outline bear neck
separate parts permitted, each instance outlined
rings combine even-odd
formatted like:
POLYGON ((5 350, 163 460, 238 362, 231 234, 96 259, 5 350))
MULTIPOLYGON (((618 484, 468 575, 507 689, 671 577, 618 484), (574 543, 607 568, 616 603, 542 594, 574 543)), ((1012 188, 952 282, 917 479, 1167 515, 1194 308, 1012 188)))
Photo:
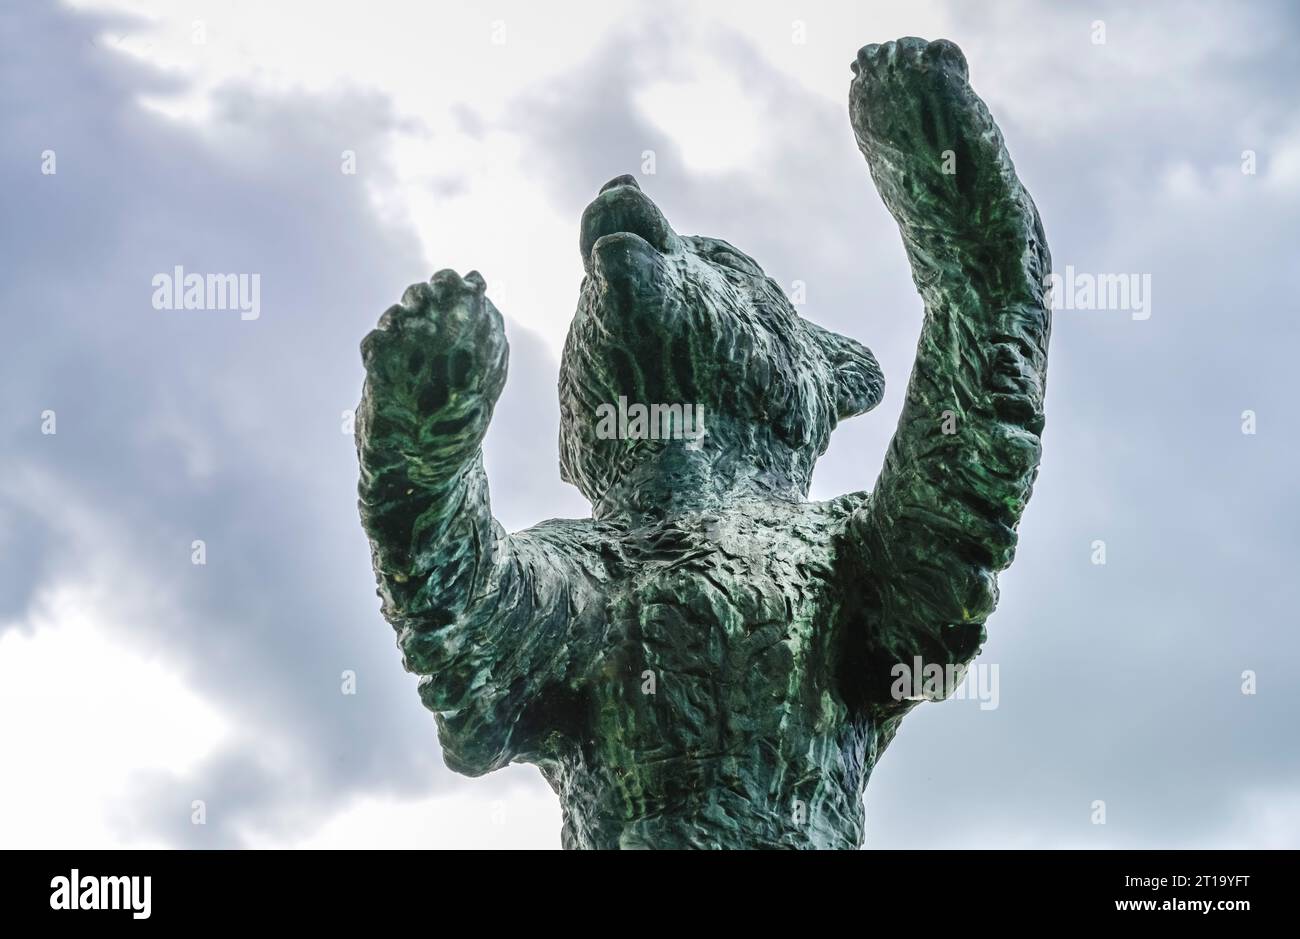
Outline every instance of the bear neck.
POLYGON ((809 455, 807 448, 793 449, 773 439, 753 440, 753 431, 713 426, 695 448, 680 440, 662 441, 646 448, 593 505, 593 518, 602 521, 618 521, 632 525, 652 523, 679 515, 723 511, 736 504, 754 500, 772 500, 793 503, 805 502, 816 457, 809 455))

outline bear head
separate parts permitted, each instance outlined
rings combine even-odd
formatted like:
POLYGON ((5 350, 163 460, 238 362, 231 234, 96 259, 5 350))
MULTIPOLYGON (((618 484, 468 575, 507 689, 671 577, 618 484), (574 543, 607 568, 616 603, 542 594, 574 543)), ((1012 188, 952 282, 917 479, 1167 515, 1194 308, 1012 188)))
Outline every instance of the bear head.
POLYGON ((696 456, 725 462, 723 473, 743 472, 778 489, 806 494, 815 461, 825 450, 837 421, 869 411, 881 400, 884 383, 878 363, 867 347, 800 317, 781 288, 750 257, 718 238, 679 235, 631 176, 621 176, 607 183, 581 217, 580 247, 586 274, 564 349, 559 384, 561 411, 560 453, 562 478, 576 485, 597 506, 618 498, 619 482, 651 453, 683 444, 654 433, 614 434, 600 421, 622 402, 626 406, 691 406, 705 431, 696 456))

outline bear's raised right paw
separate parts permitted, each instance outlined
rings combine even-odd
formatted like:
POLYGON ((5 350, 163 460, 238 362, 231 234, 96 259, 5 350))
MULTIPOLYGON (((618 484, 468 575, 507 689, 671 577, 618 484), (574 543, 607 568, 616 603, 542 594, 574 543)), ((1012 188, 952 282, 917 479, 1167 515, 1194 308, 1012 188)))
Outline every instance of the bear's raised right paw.
POLYGON ((413 408, 421 419, 438 418, 441 411, 452 417, 485 403, 493 406, 504 385, 509 357, 502 316, 486 296, 486 283, 476 270, 462 277, 448 268, 433 275, 429 282, 410 285, 400 303, 388 309, 360 345, 370 393, 380 407, 388 401, 413 408))

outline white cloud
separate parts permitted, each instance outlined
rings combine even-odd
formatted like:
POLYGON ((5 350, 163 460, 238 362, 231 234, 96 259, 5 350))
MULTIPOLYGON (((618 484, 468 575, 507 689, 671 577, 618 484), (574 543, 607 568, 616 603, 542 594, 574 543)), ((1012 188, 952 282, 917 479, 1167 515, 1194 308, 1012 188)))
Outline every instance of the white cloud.
POLYGON ((1211 846, 1237 849, 1294 850, 1300 843, 1300 788, 1269 788, 1257 787, 1246 790, 1240 798, 1238 815, 1229 823, 1211 846))
MULTIPOLYGON (((663 50, 654 67, 665 75, 647 83, 636 98, 641 110, 679 147, 688 170, 713 174, 753 166, 768 134, 780 133, 781 115, 766 113, 743 75, 712 66, 738 37, 752 44, 763 60, 800 86, 839 104, 844 98, 851 60, 860 42, 911 33, 940 34, 947 17, 937 2, 882 6, 814 7, 794 13, 783 3, 677 4, 653 16, 635 2, 588 5, 577 16, 557 16, 526 0, 493 4, 412 4, 398 0, 375 0, 361 13, 351 5, 233 0, 218 7, 196 0, 74 0, 75 7, 127 12, 144 18, 138 28, 107 31, 100 44, 185 78, 181 92, 147 97, 145 105, 204 132, 215 90, 234 80, 267 94, 293 90, 322 93, 353 85, 383 93, 402 117, 389 139, 395 175, 380 185, 365 179, 368 154, 358 154, 359 173, 382 216, 407 223, 417 232, 428 270, 411 274, 422 278, 443 267, 482 272, 494 301, 507 316, 539 334, 554 354, 561 352, 582 272, 576 246, 579 204, 557 208, 535 176, 542 162, 503 121, 511 101, 574 68, 620 30, 634 29, 643 21, 672 34, 670 42, 648 36, 645 48, 663 50), (468 130, 457 106, 469 106, 479 127, 468 130), (202 43, 195 43, 196 23, 202 23, 202 43)), ((636 171, 643 147, 636 141, 610 176, 636 171)), ((604 179, 590 180, 592 197, 604 179)), ((394 301, 406 285, 393 285, 394 301)))
POLYGON ((715 66, 700 69, 687 81, 658 81, 641 90, 636 102, 652 123, 668 134, 680 148, 687 168, 699 172, 715 172, 744 169, 751 163, 763 137, 761 104, 752 98, 738 80, 715 66))
POLYGON ((4 795, 0 800, 0 847, 106 847, 121 844, 122 835, 107 824, 115 806, 126 798, 133 779, 141 772, 185 773, 226 742, 232 730, 220 713, 191 690, 183 675, 172 666, 116 641, 100 619, 107 606, 103 591, 82 585, 61 587, 45 596, 25 623, 0 635, 0 745, 6 764, 4 795))
POLYGON ((562 814, 556 797, 532 766, 516 765, 496 773, 496 786, 469 786, 423 798, 409 799, 368 796, 360 798, 321 822, 311 835, 288 842, 260 832, 246 832, 247 845, 256 848, 336 849, 558 849, 562 814))

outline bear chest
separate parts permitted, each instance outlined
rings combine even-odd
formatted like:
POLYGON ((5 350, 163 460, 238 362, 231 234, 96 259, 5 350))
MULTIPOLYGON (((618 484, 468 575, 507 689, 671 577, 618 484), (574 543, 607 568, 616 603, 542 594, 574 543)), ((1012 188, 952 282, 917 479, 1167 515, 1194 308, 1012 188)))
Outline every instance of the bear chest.
POLYGON ((752 748, 757 740, 772 747, 792 723, 815 720, 826 685, 827 650, 834 593, 824 528, 793 526, 789 520, 740 516, 667 525, 631 540, 626 544, 624 576, 609 606, 610 641, 596 681, 597 726, 606 745, 663 760, 724 756, 752 748))

